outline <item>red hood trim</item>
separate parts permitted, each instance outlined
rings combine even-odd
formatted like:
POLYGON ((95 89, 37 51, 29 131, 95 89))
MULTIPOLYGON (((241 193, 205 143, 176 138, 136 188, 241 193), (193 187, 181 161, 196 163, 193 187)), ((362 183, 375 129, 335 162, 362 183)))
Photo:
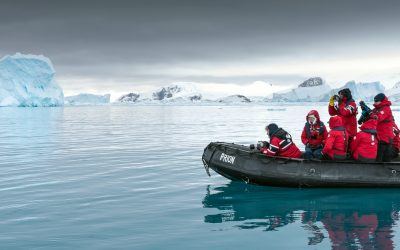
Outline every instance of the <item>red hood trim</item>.
POLYGON ((314 115, 316 117, 317 121, 318 124, 320 122, 320 118, 319 114, 317 110, 312 110, 307 114, 306 118, 306 122, 308 122, 307 118, 309 117, 307 116, 314 115))
POLYGON ((376 130, 377 124, 377 120, 373 119, 371 119, 367 121, 362 124, 360 128, 362 130, 376 130))

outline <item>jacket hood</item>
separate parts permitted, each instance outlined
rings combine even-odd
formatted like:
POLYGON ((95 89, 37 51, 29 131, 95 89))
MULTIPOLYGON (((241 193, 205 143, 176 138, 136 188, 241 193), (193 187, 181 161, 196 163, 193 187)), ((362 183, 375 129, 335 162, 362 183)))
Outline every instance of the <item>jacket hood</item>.
POLYGON ((332 129, 343 126, 343 122, 341 117, 337 116, 334 116, 329 119, 329 125, 330 129, 332 129))
POLYGON ((316 122, 319 123, 320 121, 320 117, 318 111, 314 110, 312 110, 307 114, 306 118, 306 122, 308 122, 308 116, 313 115, 315 116, 317 120, 316 122))
POLYGON ((376 130, 377 124, 377 120, 373 119, 369 119, 369 120, 363 123, 360 127, 360 128, 362 131, 367 130, 376 130))
POLYGON ((391 106, 391 102, 389 101, 387 97, 386 96, 382 102, 377 105, 376 104, 372 105, 376 108, 380 108, 386 106, 391 106))

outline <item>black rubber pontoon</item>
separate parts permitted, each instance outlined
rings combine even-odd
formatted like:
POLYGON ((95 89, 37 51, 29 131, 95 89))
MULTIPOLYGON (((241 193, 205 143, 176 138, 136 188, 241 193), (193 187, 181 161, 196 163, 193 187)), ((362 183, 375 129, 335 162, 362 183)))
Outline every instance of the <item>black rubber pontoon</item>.
POLYGON ((361 163, 350 160, 342 161, 309 160, 274 157, 270 157, 266 156, 255 149, 251 149, 246 146, 229 143, 215 142, 208 145, 205 149, 202 158, 205 167, 208 174, 210 169, 231 180, 239 180, 254 184, 271 186, 292 187, 400 187, 400 162, 380 163, 361 163))

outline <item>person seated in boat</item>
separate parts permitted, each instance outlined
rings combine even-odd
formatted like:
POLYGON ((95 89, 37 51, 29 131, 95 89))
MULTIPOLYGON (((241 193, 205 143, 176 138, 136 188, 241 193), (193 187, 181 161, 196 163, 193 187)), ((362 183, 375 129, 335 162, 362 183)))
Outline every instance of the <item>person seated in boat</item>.
POLYGON ((343 125, 347 132, 350 138, 356 135, 357 131, 357 106, 355 102, 352 97, 351 90, 346 88, 339 91, 337 95, 331 97, 329 102, 328 111, 331 116, 335 116, 336 115, 342 117, 343 125))
POLYGON ((271 123, 265 128, 268 135, 271 141, 259 149, 261 152, 269 156, 276 156, 292 158, 301 158, 302 154, 301 152, 292 140, 291 135, 281 128, 278 127, 275 123, 271 123))
POLYGON ((377 134, 376 130, 377 122, 375 119, 370 119, 361 125, 360 130, 350 143, 350 152, 352 153, 353 159, 363 162, 375 162, 377 154, 378 148, 378 142, 376 134, 377 134))
POLYGON ((400 149, 400 131, 396 123, 394 121, 393 123, 393 131, 395 136, 393 140, 392 155, 392 159, 394 159, 398 158, 400 149))
POLYGON ((348 136, 345 127, 344 129, 342 118, 339 116, 332 116, 329 121, 329 126, 331 130, 329 132, 322 151, 323 156, 325 159, 336 160, 342 160, 346 159, 347 152, 348 136))
POLYGON ((306 122, 302 132, 301 138, 302 142, 305 146, 304 158, 307 159, 315 158, 320 159, 322 158, 322 150, 325 139, 326 140, 328 133, 326 128, 324 124, 320 119, 319 113, 315 110, 311 110, 306 117, 306 122))
POLYGON ((392 149, 393 140, 395 136, 393 132, 394 120, 390 106, 391 106, 391 103, 386 96, 382 92, 374 97, 374 108, 370 115, 370 119, 377 119, 377 137, 379 142, 378 145, 378 151, 376 160, 379 162, 390 162, 392 158, 393 154, 392 149))

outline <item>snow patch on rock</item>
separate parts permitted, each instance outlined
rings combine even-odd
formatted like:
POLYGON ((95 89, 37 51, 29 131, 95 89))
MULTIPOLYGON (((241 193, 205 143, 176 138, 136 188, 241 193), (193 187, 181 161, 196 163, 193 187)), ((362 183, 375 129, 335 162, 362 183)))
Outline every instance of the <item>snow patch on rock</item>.
POLYGON ((227 103, 231 104, 238 103, 249 103, 252 101, 249 98, 243 95, 233 95, 223 98, 218 99, 220 100, 216 100, 220 103, 227 103))

